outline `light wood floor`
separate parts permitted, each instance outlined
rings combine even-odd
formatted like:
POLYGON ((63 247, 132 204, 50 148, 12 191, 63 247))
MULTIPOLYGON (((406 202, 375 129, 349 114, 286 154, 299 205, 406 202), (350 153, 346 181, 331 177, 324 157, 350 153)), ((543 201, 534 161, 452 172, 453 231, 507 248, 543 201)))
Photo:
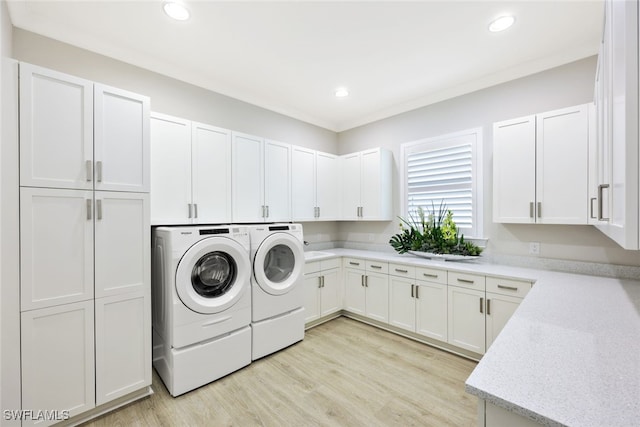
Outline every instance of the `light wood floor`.
POLYGON ((368 426, 476 426, 477 400, 464 392, 464 382, 474 368, 476 363, 353 320, 341 317, 307 331, 304 341, 258 361, 235 373, 177 398, 172 398, 155 372, 153 380, 154 395, 93 421, 85 426, 368 426))

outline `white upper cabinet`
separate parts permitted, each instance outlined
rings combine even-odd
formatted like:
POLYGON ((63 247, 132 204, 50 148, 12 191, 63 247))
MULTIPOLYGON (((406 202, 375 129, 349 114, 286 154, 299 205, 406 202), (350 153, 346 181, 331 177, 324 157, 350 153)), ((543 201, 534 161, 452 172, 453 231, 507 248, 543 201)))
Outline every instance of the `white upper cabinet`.
POLYGON ((494 172, 493 213, 494 222, 509 223, 577 224, 586 224, 589 204, 587 187, 588 183, 588 161, 589 139, 588 105, 582 105, 496 123, 493 128, 493 168, 494 172))
POLYGON ((150 188, 149 157, 149 129, 150 101, 148 97, 99 84, 95 84, 94 91, 94 138, 95 190, 142 192, 149 192, 150 188))
POLYGON ((227 130, 162 114, 153 113, 151 121, 152 144, 151 149, 151 222, 156 225, 167 224, 225 223, 231 222, 231 133, 227 130))
POLYGON ((136 94, 109 87, 25 63, 20 63, 20 152, 21 186, 32 186, 56 188, 93 189, 120 191, 149 192, 149 98, 136 94))
POLYGON ((349 220, 391 220, 393 213, 391 196, 392 178, 392 153, 388 150, 380 148, 354 153, 341 156, 342 180, 342 219, 349 220))
POLYGON ((20 185, 58 188, 93 189, 93 86, 92 82, 25 63, 20 63, 20 185))
POLYGON ((601 47, 596 85, 596 105, 599 127, 597 150, 599 171, 597 228, 625 249, 636 250, 640 248, 640 177, 639 170, 640 160, 638 119, 639 109, 638 82, 639 84, 638 51, 639 25, 638 20, 638 3, 629 1, 606 1, 603 40, 601 47))
POLYGON ((340 218, 339 163, 338 156, 300 147, 292 146, 292 213, 294 221, 335 220, 340 218))
POLYGON ((291 145, 276 142, 249 135, 232 132, 232 193, 233 221, 237 223, 291 221, 291 145))

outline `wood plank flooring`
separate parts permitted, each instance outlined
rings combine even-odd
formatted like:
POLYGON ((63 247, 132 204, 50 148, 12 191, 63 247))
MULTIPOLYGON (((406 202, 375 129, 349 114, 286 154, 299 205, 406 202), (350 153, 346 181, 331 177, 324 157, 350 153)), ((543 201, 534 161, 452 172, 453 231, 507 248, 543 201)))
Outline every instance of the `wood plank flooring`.
POLYGON ((90 422, 86 426, 316 426, 475 426, 477 419, 477 400, 464 392, 464 382, 475 366, 474 362, 344 317, 340 317, 307 331, 304 341, 258 361, 235 373, 177 398, 172 398, 155 372, 153 380, 154 395, 90 422))

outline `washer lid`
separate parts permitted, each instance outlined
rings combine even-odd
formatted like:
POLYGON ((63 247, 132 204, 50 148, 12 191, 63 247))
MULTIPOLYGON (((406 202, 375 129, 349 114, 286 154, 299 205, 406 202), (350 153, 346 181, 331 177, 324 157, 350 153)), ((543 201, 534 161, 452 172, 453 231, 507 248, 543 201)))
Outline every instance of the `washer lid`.
POLYGON ((212 237, 198 241, 186 251, 178 264, 176 275, 176 291, 183 304, 195 312, 206 314, 218 313, 227 309, 236 303, 242 296, 247 286, 249 278, 250 265, 248 253, 237 241, 224 237, 212 237))
POLYGON ((265 238, 256 251, 253 262, 253 270, 255 279, 258 285, 266 292, 273 295, 281 295, 287 293, 298 283, 303 273, 303 268, 305 262, 303 248, 300 240, 288 233, 274 233, 265 238))

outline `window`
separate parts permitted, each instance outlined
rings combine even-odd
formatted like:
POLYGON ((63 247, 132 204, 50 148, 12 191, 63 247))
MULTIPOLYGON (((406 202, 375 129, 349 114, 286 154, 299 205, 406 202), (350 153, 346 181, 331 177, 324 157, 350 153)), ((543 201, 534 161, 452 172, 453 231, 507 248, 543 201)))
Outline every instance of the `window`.
POLYGON ((451 211, 461 234, 470 237, 482 238, 482 196, 481 155, 482 129, 479 128, 402 144, 401 148, 402 166, 402 214, 404 218, 416 217, 419 207, 428 212, 438 209, 442 202, 451 211))

